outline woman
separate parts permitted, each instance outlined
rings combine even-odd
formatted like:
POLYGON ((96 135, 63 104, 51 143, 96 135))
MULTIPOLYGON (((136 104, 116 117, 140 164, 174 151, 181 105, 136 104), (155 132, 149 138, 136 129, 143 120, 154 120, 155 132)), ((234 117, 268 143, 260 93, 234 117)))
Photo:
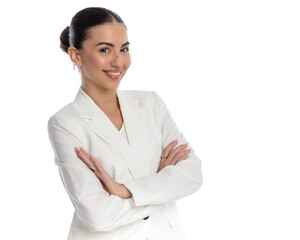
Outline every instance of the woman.
POLYGON ((48 130, 50 139, 63 184, 75 208, 73 219, 69 233, 68 240, 104 240, 108 239, 129 240, 150 240, 183 239, 175 201, 196 191, 202 184, 201 163, 177 128, 161 98, 155 92, 141 91, 122 91, 117 88, 130 65, 129 43, 125 24, 117 14, 104 8, 86 8, 76 14, 71 23, 61 34, 61 47, 70 57, 73 63, 79 68, 82 82, 74 101, 58 111, 49 119, 48 130))

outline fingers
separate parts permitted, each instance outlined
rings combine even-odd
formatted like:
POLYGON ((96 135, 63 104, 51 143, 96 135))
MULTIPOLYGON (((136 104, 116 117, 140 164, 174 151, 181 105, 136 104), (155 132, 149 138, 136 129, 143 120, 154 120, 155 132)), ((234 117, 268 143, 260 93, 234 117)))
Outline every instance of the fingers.
POLYGON ((188 149, 184 150, 180 152, 175 156, 173 160, 175 163, 176 164, 181 161, 184 160, 186 160, 189 155, 189 154, 191 151, 191 149, 188 149))
POLYGON ((186 147, 187 149, 188 144, 183 144, 175 148, 173 148, 177 145, 178 141, 177 138, 176 140, 170 143, 164 150, 162 154, 167 158, 168 158, 169 161, 173 161, 174 162, 178 160, 180 156, 181 157, 182 157, 182 153, 180 154, 179 153, 183 151, 186 147), (179 155, 177 155, 178 153, 179 155))
POLYGON ((99 179, 102 179, 109 176, 105 170, 97 160, 94 156, 88 154, 84 149, 80 147, 79 150, 76 147, 76 152, 78 152, 78 155, 87 165, 95 174, 99 179))
POLYGON ((172 150, 168 157, 169 160, 174 164, 175 164, 177 155, 179 153, 183 150, 187 148, 188 144, 185 144, 181 145, 172 150))
POLYGON ((177 139, 172 142, 164 149, 163 154, 164 156, 168 157, 171 150, 177 145, 178 141, 177 139))
POLYGON ((89 168, 95 172, 96 170, 97 172, 97 167, 96 167, 94 162, 91 158, 89 154, 82 148, 80 146, 79 150, 78 148, 75 148, 75 150, 77 154, 89 168))
POLYGON ((179 162, 188 158, 188 156, 191 151, 191 149, 186 149, 188 145, 189 144, 183 144, 177 147, 174 147, 177 145, 178 141, 179 140, 176 140, 172 142, 164 149, 162 155, 165 156, 161 158, 158 169, 158 172, 162 170, 165 167, 171 165, 175 165, 179 162))
POLYGON ((94 156, 90 155, 90 159, 91 159, 93 163, 96 168, 96 169, 99 173, 103 173, 106 171, 104 169, 97 160, 94 156))

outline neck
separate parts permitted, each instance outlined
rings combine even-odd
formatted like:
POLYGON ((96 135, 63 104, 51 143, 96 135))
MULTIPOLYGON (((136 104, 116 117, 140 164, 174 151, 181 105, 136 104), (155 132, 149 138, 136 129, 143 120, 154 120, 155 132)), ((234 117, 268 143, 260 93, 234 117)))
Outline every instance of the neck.
POLYGON ((117 89, 105 89, 98 86, 86 84, 85 85, 83 81, 81 87, 85 92, 96 104, 101 110, 105 112, 112 113, 118 110, 119 109, 119 105, 117 97, 117 89))

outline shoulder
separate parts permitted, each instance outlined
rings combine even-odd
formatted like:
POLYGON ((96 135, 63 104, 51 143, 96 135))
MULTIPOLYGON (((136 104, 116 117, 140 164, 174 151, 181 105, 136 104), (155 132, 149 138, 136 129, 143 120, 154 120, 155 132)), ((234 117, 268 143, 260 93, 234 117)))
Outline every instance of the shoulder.
POLYGON ((63 139, 68 139, 68 141, 74 141, 72 140, 76 139, 76 141, 81 142, 83 135, 82 119, 81 119, 79 114, 76 111, 72 105, 72 103, 70 103, 60 109, 51 116, 48 121, 47 128, 49 137, 51 142, 56 141, 60 141, 63 139))
POLYGON ((128 99, 130 99, 130 98, 140 102, 142 104, 140 105, 154 104, 156 105, 160 103, 161 101, 161 99, 159 95, 154 91, 135 90, 120 90, 119 92, 125 97, 128 99))
POLYGON ((78 119, 80 119, 79 115, 76 111, 72 105, 72 103, 69 103, 60 109, 51 116, 50 117, 48 121, 48 127, 50 126, 59 125, 63 127, 64 126, 66 127, 70 125, 75 121, 78 119))

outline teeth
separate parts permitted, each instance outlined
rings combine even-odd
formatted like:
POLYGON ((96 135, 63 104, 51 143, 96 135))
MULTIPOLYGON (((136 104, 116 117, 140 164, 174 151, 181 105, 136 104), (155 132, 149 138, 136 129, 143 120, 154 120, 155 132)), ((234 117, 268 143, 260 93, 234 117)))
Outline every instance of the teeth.
POLYGON ((105 72, 110 75, 117 76, 121 74, 120 72, 105 72))

